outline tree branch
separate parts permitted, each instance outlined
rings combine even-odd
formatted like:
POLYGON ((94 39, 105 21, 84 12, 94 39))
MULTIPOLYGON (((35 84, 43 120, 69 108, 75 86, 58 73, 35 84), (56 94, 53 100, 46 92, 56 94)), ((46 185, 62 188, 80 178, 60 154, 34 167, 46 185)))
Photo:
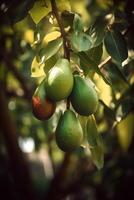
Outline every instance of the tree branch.
POLYGON ((63 25, 59 15, 57 6, 55 0, 51 0, 52 11, 55 16, 56 19, 58 23, 61 33, 61 35, 63 39, 64 54, 64 56, 65 58, 69 60, 70 60, 70 53, 68 40, 66 36, 66 33, 65 33, 63 25))

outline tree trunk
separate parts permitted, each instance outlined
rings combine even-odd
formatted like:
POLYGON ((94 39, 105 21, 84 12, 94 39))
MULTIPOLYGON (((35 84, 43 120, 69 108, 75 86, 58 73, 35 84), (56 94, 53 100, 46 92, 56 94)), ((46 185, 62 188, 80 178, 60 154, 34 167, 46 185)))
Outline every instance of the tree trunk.
POLYGON ((27 163, 21 150, 19 147, 18 142, 18 138, 16 130, 15 124, 12 119, 9 112, 8 107, 8 106, 5 95, 4 90, 2 86, 2 84, 0 84, 0 112, 1 110, 0 119, 0 127, 1 131, 5 144, 8 155, 10 168, 11 172, 14 182, 16 189, 16 190, 18 197, 19 200, 35 200, 35 196, 33 191, 31 178, 30 175, 27 163))

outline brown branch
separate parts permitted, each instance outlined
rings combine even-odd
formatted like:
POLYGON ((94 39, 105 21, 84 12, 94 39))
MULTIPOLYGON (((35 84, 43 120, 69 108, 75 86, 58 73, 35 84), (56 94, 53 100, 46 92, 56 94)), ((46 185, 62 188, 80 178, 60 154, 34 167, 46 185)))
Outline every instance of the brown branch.
POLYGON ((18 134, 17 134, 15 125, 11 117, 9 112, 7 103, 4 90, 2 85, 0 82, 0 109, 2 114, 0 116, 0 125, 1 133, 3 137, 7 151, 9 160, 10 168, 14 181, 18 195, 20 200, 28 200, 30 199, 35 200, 35 198, 32 186, 32 181, 30 175, 28 166, 23 154, 19 147, 18 142, 18 134))
POLYGON ((55 0, 51 0, 52 11, 55 16, 56 20, 57 20, 61 33, 61 35, 63 39, 64 54, 64 57, 68 59, 69 61, 70 59, 70 54, 69 45, 66 35, 66 33, 65 33, 63 25, 59 15, 57 6, 55 0))

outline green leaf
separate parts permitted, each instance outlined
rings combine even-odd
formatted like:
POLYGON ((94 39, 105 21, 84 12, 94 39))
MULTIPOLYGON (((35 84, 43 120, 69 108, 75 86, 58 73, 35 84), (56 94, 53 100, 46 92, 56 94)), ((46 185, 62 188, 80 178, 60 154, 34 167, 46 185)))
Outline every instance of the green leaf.
POLYGON ((119 63, 112 63, 110 66, 108 65, 104 67, 107 71, 108 76, 112 83, 113 87, 117 88, 118 86, 119 88, 119 81, 122 81, 121 85, 123 82, 124 86, 126 83, 127 85, 129 84, 127 78, 126 78, 124 73, 123 72, 122 65, 121 67, 119 63))
POLYGON ((93 60, 95 60, 96 64, 99 64, 103 53, 103 45, 101 42, 101 44, 91 49, 87 52, 86 53, 88 56, 89 57, 93 60))
POLYGON ((62 38, 58 38, 58 39, 50 41, 45 47, 40 50, 39 55, 39 56, 41 60, 43 56, 45 61, 49 59, 51 57, 57 53, 61 46, 62 46, 63 42, 62 38))
POLYGON ((109 107, 101 100, 98 101, 104 106, 104 113, 106 117, 110 120, 111 119, 113 121, 115 121, 115 114, 114 110, 113 110, 109 107))
POLYGON ((73 22, 73 29, 74 31, 71 36, 71 42, 72 46, 75 50, 79 52, 82 51, 86 51, 90 49, 92 45, 90 36, 88 34, 84 33, 84 27, 81 19, 79 15, 77 14, 75 14, 73 22))
POLYGON ((85 116, 78 115, 78 120, 79 120, 83 130, 83 136, 84 134, 83 141, 83 145, 85 145, 86 147, 87 143, 87 138, 86 129, 86 125, 88 117, 83 117, 85 116))
POLYGON ((95 146, 95 147, 90 149, 91 153, 92 159, 94 163, 99 170, 103 168, 104 162, 104 152, 102 140, 100 138, 99 145, 95 146))
POLYGON ((79 52, 78 55, 80 57, 81 63, 81 67, 84 71, 84 72, 87 76, 88 73, 91 69, 101 76, 106 83, 110 85, 110 83, 108 79, 103 75, 98 66, 95 62, 96 61, 94 61, 88 57, 88 55, 84 52, 79 52))
POLYGON ((108 32, 107 30, 106 36, 104 41, 106 49, 110 56, 117 62, 121 65, 124 60, 127 59, 128 55, 128 53, 126 43, 124 38, 121 33, 116 30, 109 30, 108 32))
POLYGON ((71 36, 71 43, 74 49, 79 52, 82 51, 86 51, 90 49, 92 44, 91 43, 90 37, 86 34, 82 32, 78 32, 80 33, 73 33, 71 36))
POLYGON ((34 58, 31 65, 31 77, 38 77, 45 76, 44 67, 45 66, 44 63, 38 63, 36 57, 34 57, 34 58))
POLYGON ((36 1, 33 7, 29 12, 32 18, 36 25, 37 24, 38 24, 42 18, 43 18, 48 15, 49 12, 51 12, 51 5, 49 0, 44 0, 46 1, 38 0, 40 1, 36 1))
POLYGON ((92 115, 90 116, 89 116, 87 121, 86 128, 87 141, 88 141, 90 149, 91 148, 97 146, 98 134, 99 134, 98 131, 96 123, 96 121, 93 115, 92 115))
POLYGON ((116 114, 116 120, 119 121, 120 121, 126 117, 134 108, 134 101, 132 97, 133 96, 126 96, 126 98, 124 98, 116 108, 115 110, 116 114))
POLYGON ((132 113, 129 114, 129 115, 118 124, 116 128, 119 142, 120 145, 125 152, 127 151, 132 142, 134 134, 134 114, 132 113))
POLYGON ((102 43, 103 39, 104 39, 106 27, 107 23, 105 19, 102 17, 98 17, 95 22, 89 29, 87 32, 92 39, 92 47, 96 47, 97 46, 101 43, 102 43))
POLYGON ((39 96, 41 100, 44 100, 45 96, 46 98, 46 93, 44 87, 45 89, 45 77, 40 83, 36 89, 34 93, 34 96, 39 96))
POLYGON ((81 19, 79 15, 77 14, 75 14, 73 22, 73 28, 76 33, 81 32, 85 31, 84 30, 83 24, 81 19))
POLYGON ((59 57, 58 58, 57 54, 54 55, 50 58, 47 60, 46 59, 44 70, 47 75, 49 71, 53 66, 54 66, 59 57))
POLYGON ((129 85, 129 83, 122 70, 122 68, 117 62, 116 66, 117 72, 120 77, 121 79, 122 77, 122 80, 125 80, 123 81, 129 85))
POLYGON ((133 84, 128 87, 130 88, 127 88, 120 98, 120 100, 119 98, 116 104, 116 106, 114 110, 114 111, 116 115, 116 119, 118 122, 125 118, 130 112, 134 110, 134 98, 131 97, 133 97, 134 85, 134 84, 133 84))
POLYGON ((87 121, 86 128, 86 136, 89 146, 91 154, 92 159, 97 168, 100 169, 103 167, 104 163, 104 147, 102 138, 101 134, 99 134, 96 123, 95 117, 92 115, 90 116, 89 116, 87 121))

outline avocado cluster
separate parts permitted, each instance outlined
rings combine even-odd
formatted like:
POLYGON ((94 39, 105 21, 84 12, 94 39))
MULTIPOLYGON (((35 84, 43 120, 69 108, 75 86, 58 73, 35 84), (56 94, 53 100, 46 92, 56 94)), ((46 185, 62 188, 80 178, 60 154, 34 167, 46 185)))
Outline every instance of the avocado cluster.
POLYGON ((60 117, 55 133, 57 145, 64 151, 72 151, 76 149, 76 148, 80 146, 83 140, 83 131, 80 123, 77 117, 77 113, 83 116, 88 116, 96 112, 98 104, 98 97, 96 92, 93 86, 89 80, 79 75, 73 75, 71 68, 70 63, 67 59, 61 58, 56 62, 54 67, 49 71, 47 77, 44 79, 35 92, 32 98, 32 103, 33 113, 36 118, 40 120, 47 120, 54 114, 56 107, 56 102, 60 101, 64 99, 69 99, 72 105, 73 109, 67 109, 60 117))
POLYGON ((59 59, 55 65, 49 72, 48 74, 36 90, 32 98, 32 105, 33 113, 36 118, 40 120, 47 120, 54 114, 56 107, 56 102, 67 98, 70 94, 72 90, 74 81, 73 79, 73 75, 71 70, 69 61, 66 59, 59 59))

